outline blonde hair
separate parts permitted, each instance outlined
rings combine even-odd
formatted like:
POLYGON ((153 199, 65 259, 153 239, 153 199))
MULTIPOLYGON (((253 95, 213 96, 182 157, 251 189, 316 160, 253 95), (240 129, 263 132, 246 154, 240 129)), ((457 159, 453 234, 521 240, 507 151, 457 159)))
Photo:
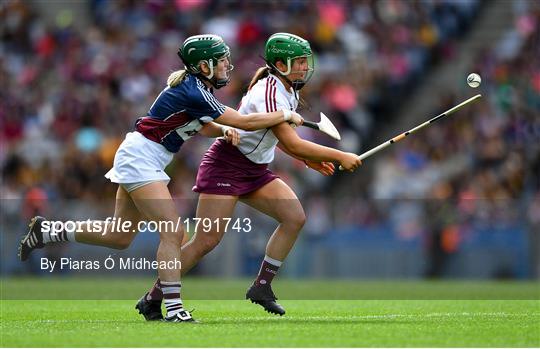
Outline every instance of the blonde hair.
POLYGON ((187 74, 188 73, 184 70, 179 70, 172 72, 167 79, 167 85, 170 87, 174 87, 180 84, 185 78, 187 74))

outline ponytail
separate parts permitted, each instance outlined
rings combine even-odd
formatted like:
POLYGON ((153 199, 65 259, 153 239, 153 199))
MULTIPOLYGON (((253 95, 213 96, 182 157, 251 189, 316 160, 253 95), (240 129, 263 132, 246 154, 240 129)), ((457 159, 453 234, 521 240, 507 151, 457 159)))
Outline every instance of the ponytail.
POLYGON ((267 67, 260 67, 256 72, 253 77, 248 87, 248 91, 260 80, 268 76, 269 74, 269 68, 267 67))
MULTIPOLYGON (((261 67, 257 70, 252 79, 249 85, 247 90, 249 91, 258 81, 268 76, 270 72, 275 73, 275 70, 266 66, 265 67, 261 67)), ((299 103, 299 107, 303 109, 310 109, 310 106, 305 99, 299 96, 299 93, 297 96, 299 103)), ((294 93, 298 93, 298 90, 297 92, 294 93)))
POLYGON ((170 87, 174 87, 178 85, 183 81, 186 76, 187 72, 184 70, 177 70, 170 74, 167 80, 167 85, 170 87))

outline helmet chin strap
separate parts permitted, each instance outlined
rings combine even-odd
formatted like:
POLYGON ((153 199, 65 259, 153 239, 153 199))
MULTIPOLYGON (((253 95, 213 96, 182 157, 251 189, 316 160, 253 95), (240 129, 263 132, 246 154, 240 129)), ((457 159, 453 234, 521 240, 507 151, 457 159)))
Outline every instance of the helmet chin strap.
POLYGON ((298 91, 305 86, 305 82, 301 80, 297 80, 291 81, 287 76, 280 73, 281 76, 283 77, 290 87, 292 87, 294 91, 298 91))
POLYGON ((292 82, 292 86, 295 91, 299 91, 301 89, 305 86, 306 82, 302 80, 295 80, 293 81, 292 82))
POLYGON ((217 89, 219 89, 227 85, 230 81, 230 76, 226 78, 228 79, 217 79, 214 77, 211 82, 213 86, 217 89))
POLYGON ((197 74, 197 76, 203 80, 208 81, 215 89, 219 89, 227 85, 230 81, 230 77, 229 77, 226 79, 216 79, 216 77, 215 76, 210 79, 203 74, 201 73, 197 74))

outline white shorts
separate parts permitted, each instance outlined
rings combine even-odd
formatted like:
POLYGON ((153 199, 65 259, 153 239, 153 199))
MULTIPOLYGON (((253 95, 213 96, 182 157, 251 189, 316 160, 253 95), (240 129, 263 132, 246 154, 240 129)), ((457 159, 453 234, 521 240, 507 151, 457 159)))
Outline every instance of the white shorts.
POLYGON ((172 161, 174 154, 161 145, 144 137, 141 133, 136 131, 128 133, 118 149, 115 155, 113 168, 106 173, 105 175, 111 182, 121 184, 130 191, 142 186, 142 185, 158 181, 164 181, 169 182, 170 178, 164 171, 166 166, 172 161))

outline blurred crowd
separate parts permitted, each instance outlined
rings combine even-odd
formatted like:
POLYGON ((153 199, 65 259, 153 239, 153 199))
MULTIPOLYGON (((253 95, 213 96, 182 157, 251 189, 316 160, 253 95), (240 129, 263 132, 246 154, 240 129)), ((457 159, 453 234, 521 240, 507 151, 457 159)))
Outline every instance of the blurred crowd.
MULTIPOLYGON (((274 32, 283 31, 293 32, 309 40, 317 56, 315 77, 302 92, 308 106, 300 112, 308 119, 318 120, 318 110, 329 114, 343 134, 343 143, 334 144, 324 136, 308 130, 300 130, 303 137, 353 151, 358 150, 376 122, 381 122, 392 107, 382 99, 387 94, 398 96, 429 67, 430 63, 445 58, 455 39, 464 33, 478 9, 478 1, 336 1, 238 1, 177 0, 119 1, 96 0, 76 3, 87 8, 90 17, 78 20, 70 11, 60 9, 51 21, 46 21, 27 1, 2 1, 2 43, 0 47, 0 74, 4 88, 0 92, 0 120, 2 133, 0 161, 2 167, 3 197, 22 197, 32 188, 41 190, 46 197, 98 201, 115 194, 115 186, 108 184, 103 175, 110 167, 116 149, 127 131, 132 131, 135 118, 145 114, 164 84, 169 73, 182 67, 175 53, 186 36, 208 32, 221 35, 231 47, 234 68, 232 84, 216 93, 223 102, 233 107, 237 105, 252 75, 264 61, 260 58, 267 37, 274 32)), ((173 180, 171 187, 175 196, 192 196, 191 188, 200 158, 211 141, 199 137, 184 147, 169 171, 173 180)), ((299 162, 278 156, 273 168, 285 177, 302 193, 314 185, 321 185, 328 179, 313 173, 307 174, 309 181, 300 180, 307 172, 299 162)))
MULTIPOLYGON (((540 7, 537 3, 520 1, 514 5, 515 24, 497 44, 480 52, 470 70, 477 72, 483 77, 482 87, 479 91, 484 97, 482 101, 461 111, 451 122, 434 124, 395 149, 385 161, 380 161, 372 188, 374 197, 411 199, 416 198, 429 198, 443 202, 450 202, 458 208, 456 214, 459 223, 471 222, 488 224, 494 222, 500 225, 521 220, 528 215, 531 223, 540 221, 537 205, 540 197, 540 117, 540 7)), ((465 99, 471 93, 469 89, 442 96, 438 107, 431 115, 436 115, 465 99)))
MULTIPOLYGON (((456 42, 466 34, 485 3, 478 0, 402 1, 398 0, 312 1, 236 1, 178 0, 118 1, 98 0, 75 3, 86 8, 88 16, 80 20, 64 8, 48 21, 26 1, 1 1, 0 83, 0 158, 2 199, 77 199, 95 206, 114 197, 116 188, 103 177, 112 164, 116 149, 138 116, 145 115, 171 72, 182 67, 175 52, 187 36, 203 33, 220 34, 231 47, 234 69, 231 84, 215 93, 227 106, 237 106, 255 70, 264 63, 261 57, 266 37, 277 31, 293 32, 309 40, 316 54, 316 74, 302 92, 306 105, 300 112, 305 118, 318 121, 319 110, 327 113, 344 137, 339 144, 312 130, 298 128, 301 137, 350 151, 366 150, 364 141, 373 137, 378 125, 390 121, 396 107, 405 100, 413 85, 417 84, 434 64, 452 61, 456 42)), ((540 118, 540 42, 540 8, 527 0, 515 2, 515 24, 501 42, 484 50, 469 69, 482 75, 484 100, 463 110, 451 123, 435 124, 379 157, 374 173, 358 175, 356 185, 362 187, 361 196, 351 196, 343 200, 328 200, 327 192, 346 177, 327 178, 305 168, 302 163, 279 153, 272 168, 304 198, 309 219, 305 230, 314 235, 327 233, 340 225, 368 226, 390 221, 399 235, 405 238, 430 230, 441 232, 437 238, 448 253, 456 249, 467 224, 493 221, 514 222, 525 214, 535 230, 540 226, 540 118)), ((196 198, 191 190, 200 159, 212 140, 196 137, 186 144, 167 171, 171 177, 171 191, 175 197, 196 198)), ((471 91, 452 91, 442 97, 434 115, 460 102, 471 91)))
POLYGON ((439 121, 379 156, 373 175, 363 182, 359 180, 354 186, 365 188, 360 191, 367 200, 352 196, 333 205, 318 197, 313 201, 317 214, 313 228, 325 232, 337 221, 345 225, 370 226, 388 222, 400 240, 408 240, 423 237, 432 262, 428 264, 427 275, 434 276, 444 272, 446 260, 476 238, 479 231, 505 231, 516 236, 516 242, 524 237, 527 243, 523 252, 529 256, 536 274, 540 273, 540 120, 540 9, 539 3, 526 1, 515 1, 512 6, 514 23, 497 43, 485 47, 475 58, 468 71, 480 73, 483 79, 481 88, 474 92, 464 86, 462 90, 449 92, 439 97, 438 107, 428 115, 437 115, 478 92, 484 94, 481 101, 462 110, 450 121, 439 121))

